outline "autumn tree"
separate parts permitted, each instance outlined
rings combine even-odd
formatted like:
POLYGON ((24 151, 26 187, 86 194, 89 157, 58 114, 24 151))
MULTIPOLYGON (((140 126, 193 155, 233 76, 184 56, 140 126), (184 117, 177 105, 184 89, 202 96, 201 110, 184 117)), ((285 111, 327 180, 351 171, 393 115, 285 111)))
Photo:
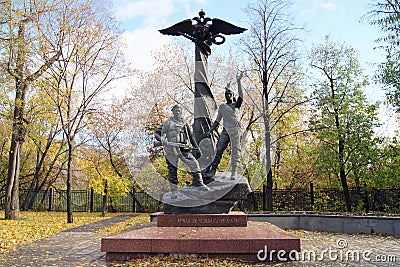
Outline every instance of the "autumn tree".
POLYGON ((376 160, 372 162, 368 167, 368 170, 364 174, 364 181, 369 188, 400 188, 400 180, 397 178, 400 177, 400 146, 398 138, 394 138, 390 140, 387 140, 380 146, 377 149, 378 156, 376 160))
POLYGON ((108 197, 117 197, 123 195, 128 192, 132 183, 130 173, 124 157, 124 152, 125 148, 128 144, 124 136, 128 119, 126 115, 130 107, 130 99, 126 98, 121 99, 113 99, 111 104, 105 106, 93 113, 89 114, 89 122, 87 131, 89 131, 92 140, 89 147, 85 150, 85 157, 88 162, 89 167, 87 173, 90 178, 90 183, 96 193, 100 193, 103 197, 102 213, 104 216, 108 197), (96 170, 91 169, 90 166, 96 170))
POLYGON ((400 46, 399 48, 400 40, 400 2, 396 0, 380 0, 371 2, 371 9, 368 15, 372 25, 379 27, 384 32, 385 36, 377 40, 379 47, 385 51, 386 55, 386 61, 380 64, 377 76, 380 82, 386 86, 388 102, 396 108, 398 113, 400 110, 400 46))
POLYGON ((22 210, 29 210, 36 199, 37 193, 41 190, 47 191, 61 175, 65 159, 61 156, 65 153, 64 139, 62 138, 62 131, 60 121, 55 107, 46 93, 41 87, 41 82, 37 82, 31 89, 31 93, 26 102, 27 111, 26 117, 29 122, 27 126, 27 137, 24 154, 29 155, 28 162, 30 162, 30 168, 21 168, 21 188, 26 188, 27 192, 22 200, 21 207, 22 210))
POLYGON ((130 107, 130 98, 115 99, 115 97, 110 104, 101 108, 88 115, 89 121, 87 131, 89 131, 92 138, 92 144, 95 145, 104 150, 105 154, 116 175, 120 177, 129 177, 130 174, 124 159, 123 154, 124 148, 127 144, 124 135, 128 122, 128 118, 126 115, 130 107))
POLYGON ((276 141, 274 140, 273 133, 278 122, 292 109, 302 102, 302 95, 297 86, 300 72, 298 67, 299 55, 297 51, 297 46, 299 42, 297 35, 301 29, 293 24, 292 19, 286 12, 290 5, 290 1, 264 0, 259 0, 253 4, 249 5, 246 11, 250 19, 249 28, 241 42, 243 46, 244 52, 248 55, 252 71, 246 74, 253 82, 253 89, 262 101, 253 101, 257 108, 260 117, 263 123, 263 129, 265 152, 266 186, 266 200, 263 204, 264 209, 272 210, 272 194, 273 180, 272 167, 273 147, 276 141), (283 102, 287 105, 283 109, 283 102))
POLYGON ((0 49, 3 53, 0 66, 2 71, 6 73, 10 79, 12 79, 15 90, 15 98, 13 106, 12 125, 12 133, 9 152, 8 173, 6 185, 5 219, 19 219, 19 194, 21 154, 22 145, 25 141, 27 121, 25 117, 25 104, 26 96, 32 83, 38 80, 52 65, 60 56, 60 52, 57 45, 57 39, 63 34, 64 29, 59 26, 56 32, 48 29, 55 25, 47 20, 49 13, 54 12, 57 7, 58 1, 0 1, 0 11, 2 15, 0 23, 0 49))
POLYGON ((59 45, 61 49, 60 59, 51 69, 51 73, 46 80, 49 95, 57 108, 66 142, 68 158, 67 165, 67 223, 73 223, 71 196, 75 148, 85 140, 82 135, 78 140, 78 136, 87 125, 87 116, 99 107, 100 94, 110 88, 112 82, 126 75, 121 50, 121 38, 115 26, 115 20, 110 16, 108 5, 105 1, 94 1, 72 0, 59 11, 62 15, 60 25, 71 30, 59 39, 59 45))
MULTIPOLYGON (((25 118, 28 123, 26 125, 26 138, 24 145, 23 153, 21 153, 20 176, 20 190, 24 190, 20 193, 21 209, 26 210, 31 209, 33 204, 37 199, 38 193, 41 189, 47 191, 58 182, 63 173, 64 157, 61 156, 65 152, 64 141, 60 132, 61 130, 56 108, 52 104, 48 97, 41 87, 39 80, 31 84, 30 89, 26 96, 25 103, 25 118)), ((6 93, 1 101, 4 105, 1 109, 2 122, 6 125, 12 117, 12 109, 13 101, 10 94, 6 93)), ((5 127, 2 132, 3 136, 2 140, 4 144, 9 144, 9 127, 5 127)), ((1 168, 7 168, 7 162, 2 161, 1 168)), ((0 184, 5 184, 6 179, 1 179, 0 184)), ((6 192, 4 187, 2 193, 6 192)), ((8 174, 5 170, 3 174, 8 174)), ((44 201, 43 197, 40 201, 44 201)))
POLYGON ((80 161, 80 165, 84 174, 89 178, 89 183, 95 193, 102 195, 102 207, 101 211, 104 218, 106 212, 108 199, 113 199, 112 204, 114 208, 118 203, 118 199, 120 196, 124 196, 129 192, 131 181, 128 177, 123 177, 119 175, 110 160, 108 152, 100 147, 87 146, 80 149, 79 154, 83 156, 80 161))
MULTIPOLYGON (((316 140, 309 130, 309 127, 306 122, 308 118, 307 105, 295 107, 289 112, 276 124, 275 131, 275 155, 272 168, 273 168, 273 177, 277 186, 281 186, 292 189, 293 188, 306 188, 309 186, 309 182, 314 181, 314 172, 313 167, 311 164, 313 157, 313 152, 316 146, 316 140)), ((284 104, 282 108, 286 108, 284 104)))
POLYGON ((368 103, 363 90, 368 83, 368 79, 364 76, 354 49, 343 44, 336 44, 327 37, 324 43, 313 48, 311 54, 311 65, 320 75, 320 79, 316 84, 314 94, 317 99, 315 103, 315 109, 311 111, 310 127, 316 130, 316 139, 320 140, 318 157, 316 163, 316 173, 328 180, 332 178, 339 180, 343 191, 347 212, 352 210, 349 188, 349 177, 357 177, 357 173, 363 168, 373 163, 372 155, 379 140, 373 138, 374 128, 377 124, 377 111, 378 105, 368 103))

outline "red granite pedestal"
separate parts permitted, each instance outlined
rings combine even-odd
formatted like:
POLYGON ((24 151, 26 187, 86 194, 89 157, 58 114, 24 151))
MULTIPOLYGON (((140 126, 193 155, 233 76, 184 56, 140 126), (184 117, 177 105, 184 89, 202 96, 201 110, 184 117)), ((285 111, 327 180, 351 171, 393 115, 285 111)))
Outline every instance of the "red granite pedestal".
POLYGON ((227 214, 159 214, 157 220, 157 226, 139 229, 130 232, 102 238, 101 250, 106 253, 106 261, 116 260, 120 261, 157 256, 199 257, 216 258, 238 258, 251 261, 291 260, 295 258, 296 253, 300 251, 300 239, 269 223, 263 222, 247 222, 247 215, 243 213, 231 213, 227 214))

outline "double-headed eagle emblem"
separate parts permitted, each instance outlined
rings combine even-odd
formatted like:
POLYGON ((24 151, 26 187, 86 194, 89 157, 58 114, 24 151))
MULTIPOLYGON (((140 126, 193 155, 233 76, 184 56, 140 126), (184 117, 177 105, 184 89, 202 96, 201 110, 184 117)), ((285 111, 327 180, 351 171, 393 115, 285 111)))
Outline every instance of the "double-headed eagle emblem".
POLYGON ((228 35, 235 34, 239 34, 245 31, 245 28, 239 27, 220 19, 212 18, 205 17, 205 13, 203 10, 199 12, 199 17, 195 17, 192 19, 187 19, 175 24, 172 26, 158 31, 163 34, 177 36, 183 36, 189 39, 198 45, 201 50, 204 54, 209 55, 211 52, 210 46, 213 44, 219 45, 225 43, 225 38, 222 34, 228 35))

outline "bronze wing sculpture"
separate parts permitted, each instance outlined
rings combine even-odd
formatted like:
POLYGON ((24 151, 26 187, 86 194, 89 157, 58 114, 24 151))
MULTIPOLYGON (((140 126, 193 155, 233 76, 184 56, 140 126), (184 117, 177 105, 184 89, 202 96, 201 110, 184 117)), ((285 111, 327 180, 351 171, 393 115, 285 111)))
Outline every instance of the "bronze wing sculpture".
POLYGON ((175 24, 172 26, 165 29, 159 30, 160 33, 167 35, 179 36, 183 36, 189 39, 199 45, 200 49, 207 54, 211 53, 210 45, 214 44, 219 45, 225 43, 225 37, 220 34, 228 35, 235 34, 239 34, 245 31, 247 29, 240 27, 236 26, 230 23, 220 19, 212 19, 205 17, 205 12, 200 10, 199 15, 201 17, 196 17, 192 19, 187 19, 175 24))

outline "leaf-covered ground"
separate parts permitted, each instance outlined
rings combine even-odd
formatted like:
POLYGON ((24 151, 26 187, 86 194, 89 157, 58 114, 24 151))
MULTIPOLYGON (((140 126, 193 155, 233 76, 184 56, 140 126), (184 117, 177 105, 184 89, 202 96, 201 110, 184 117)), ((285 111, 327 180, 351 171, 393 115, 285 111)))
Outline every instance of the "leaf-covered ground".
POLYGON ((139 260, 135 260, 131 262, 123 263, 113 263, 107 266, 114 267, 153 267, 157 266, 170 267, 243 267, 247 266, 249 267, 274 266, 280 266, 279 263, 270 264, 272 263, 261 263, 249 262, 243 261, 239 259, 218 259, 196 258, 184 258, 162 257, 154 257, 146 259, 139 260))
POLYGON ((107 218, 117 215, 118 214, 109 214, 105 217, 101 217, 101 213, 91 213, 79 212, 74 213, 74 223, 71 224, 67 223, 67 216, 65 212, 41 212, 21 211, 20 216, 20 220, 4 220, 4 211, 0 211, 0 254, 12 251, 19 246, 31 243, 37 240, 57 233, 64 230, 107 218))
POLYGON ((162 257, 154 257, 150 258, 141 260, 135 260, 131 262, 123 263, 113 263, 107 266, 116 267, 152 267, 156 266, 171 267, 222 267, 237 267, 252 266, 250 267, 267 266, 271 264, 265 264, 250 262, 246 262, 239 259, 216 259, 194 258, 184 258, 162 257))
POLYGON ((97 231, 96 232, 96 233, 101 234, 106 234, 108 235, 116 233, 124 230, 135 225, 142 223, 146 223, 150 222, 150 217, 148 213, 138 213, 138 215, 132 218, 122 222, 117 223, 107 227, 105 227, 97 231))

